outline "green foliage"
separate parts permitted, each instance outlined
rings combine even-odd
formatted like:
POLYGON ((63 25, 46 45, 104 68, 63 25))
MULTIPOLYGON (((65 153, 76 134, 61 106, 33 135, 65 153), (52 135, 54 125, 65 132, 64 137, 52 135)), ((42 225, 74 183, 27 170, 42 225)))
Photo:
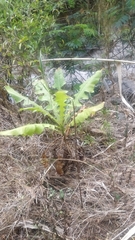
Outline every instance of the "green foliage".
POLYGON ((27 97, 25 97, 8 86, 4 87, 7 91, 14 99, 17 103, 22 102, 23 108, 19 109, 22 111, 26 110, 30 110, 33 112, 38 112, 42 113, 50 119, 51 124, 41 123, 43 124, 29 124, 25 126, 10 130, 0 132, 0 135, 9 135, 9 136, 13 135, 17 136, 18 135, 22 135, 27 136, 25 135, 41 134, 44 130, 46 128, 53 130, 59 131, 62 135, 66 136, 70 127, 74 126, 74 124, 79 125, 85 121, 88 117, 93 116, 98 110, 103 109, 104 103, 99 104, 96 106, 89 107, 87 108, 82 104, 82 100, 88 99, 87 92, 93 92, 95 86, 99 80, 102 74, 102 70, 96 72, 92 77, 87 79, 85 82, 80 85, 80 90, 72 97, 69 96, 66 91, 62 89, 63 85, 65 84, 65 80, 61 69, 60 68, 55 71, 55 80, 54 85, 57 91, 54 93, 49 89, 46 83, 43 79, 34 82, 33 85, 35 89, 35 93, 38 99, 41 104, 38 104, 31 100, 27 97), (44 107, 42 106, 44 102, 44 107), (60 78, 60 83, 59 81, 60 78))
POLYGON ((49 51, 49 44, 47 48, 45 40, 51 27, 54 23, 54 17, 50 13, 52 9, 52 5, 46 1, 40 0, 33 1, 27 0, 26 1, 10 0, 11 1, 2 0, 0 3, 0 17, 1 15, 0 24, 0 36, 1 34, 0 43, 0 51, 2 59, 2 66, 3 78, 8 79, 12 79, 12 70, 15 64, 15 67, 19 66, 19 69, 22 69, 21 75, 28 74, 30 70, 32 70, 36 66, 40 48, 41 50, 46 53, 49 51))
POLYGON ((89 79, 80 85, 80 91, 79 89, 78 93, 75 94, 75 97, 74 102, 75 106, 80 106, 80 98, 82 99, 86 99, 84 100, 88 99, 88 94, 87 96, 86 92, 92 93, 94 92, 94 88, 95 86, 98 82, 101 75, 101 72, 99 71, 97 71, 92 77, 88 78, 89 79))
POLYGON ((55 12, 57 12, 56 22, 53 27, 49 33, 48 39, 51 39, 51 44, 50 55, 54 57, 55 56, 67 57, 74 56, 86 56, 90 54, 92 50, 102 45, 106 48, 106 56, 112 47, 112 41, 115 35, 115 40, 122 35, 116 36, 116 28, 119 29, 119 35, 122 31, 122 28, 129 24, 133 28, 134 21, 135 23, 133 12, 134 14, 135 6, 134 1, 130 0, 123 1, 115 0, 111 1, 111 0, 105 1, 107 0, 97 0, 93 2, 85 1, 69 0, 71 1, 58 1, 56 6, 55 4, 55 12))
POLYGON ((128 23, 130 16, 128 15, 122 15, 117 21, 115 24, 115 27, 118 28, 123 27, 121 26, 125 24, 128 23))
POLYGON ((88 24, 84 24, 80 23, 79 25, 78 23, 74 25, 70 25, 62 28, 64 30, 65 36, 63 40, 65 41, 65 46, 68 47, 73 50, 80 49, 85 49, 86 46, 90 40, 90 38, 93 38, 97 33, 95 29, 93 28, 88 24))
POLYGON ((34 1, 28 0, 24 1, 12 0, 8 1, 2 0, 0 2, 0 36, 1 34, 0 42, 0 55, 2 59, 2 77, 6 80, 10 78, 11 82, 14 78, 12 71, 19 66, 19 70, 21 69, 20 76, 16 79, 19 80, 28 75, 35 67, 39 67, 38 58, 40 50, 43 55, 54 57, 89 56, 92 50, 102 45, 107 49, 107 54, 112 45, 112 40, 117 28, 119 33, 123 38, 132 41, 134 38, 135 16, 134 18, 135 4, 133 0, 127 0, 123 1, 117 0, 99 0, 94 1, 60 0, 49 0, 51 1, 39 0, 34 1))
POLYGON ((69 56, 74 56, 78 55, 82 56, 87 53, 85 52, 92 49, 96 46, 98 45, 98 39, 97 30, 94 25, 89 21, 85 23, 84 23, 82 19, 83 19, 84 13, 78 12, 78 14, 73 14, 73 16, 72 17, 68 16, 63 23, 59 22, 55 24, 55 28, 49 33, 53 43, 54 48, 50 51, 51 56, 60 56, 64 57, 69 56), (78 16, 79 15, 81 19, 80 20, 78 16))
POLYGON ((59 89, 57 90, 61 90, 61 88, 65 85, 65 81, 62 71, 59 69, 55 71, 54 78, 54 88, 59 89))
POLYGON ((50 124, 27 124, 27 125, 20 127, 14 129, 1 132, 0 135, 11 136, 16 136, 20 135, 25 136, 31 136, 34 134, 32 133, 36 134, 40 134, 45 130, 43 129, 48 128, 54 130, 55 130, 55 126, 50 124))

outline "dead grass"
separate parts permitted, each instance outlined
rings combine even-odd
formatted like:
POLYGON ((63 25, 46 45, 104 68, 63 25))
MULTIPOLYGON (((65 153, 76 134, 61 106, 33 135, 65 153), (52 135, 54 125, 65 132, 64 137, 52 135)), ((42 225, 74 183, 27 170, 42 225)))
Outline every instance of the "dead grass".
MULTIPOLYGON (((6 240, 26 240, 31 239, 38 240, 51 239, 56 240, 61 239, 74 240, 120 240, 135 223, 135 150, 134 146, 135 138, 134 128, 135 130, 134 118, 121 104, 116 108, 108 101, 106 104, 110 111, 98 114, 93 120, 84 125, 83 130, 78 129, 79 138, 83 144, 85 154, 84 163, 80 163, 80 175, 78 179, 76 169, 69 169, 64 176, 59 176, 52 165, 49 171, 41 164, 41 158, 42 154, 54 140, 53 134, 46 132, 40 136, 12 138, 4 137, 0 137, 0 235, 0 239, 6 240)), ((0 109, 0 129, 5 129, 14 128, 14 122, 17 126, 22 124, 16 113, 8 110, 1 106, 0 109)), ((25 120, 22 115, 22 122, 25 120)))

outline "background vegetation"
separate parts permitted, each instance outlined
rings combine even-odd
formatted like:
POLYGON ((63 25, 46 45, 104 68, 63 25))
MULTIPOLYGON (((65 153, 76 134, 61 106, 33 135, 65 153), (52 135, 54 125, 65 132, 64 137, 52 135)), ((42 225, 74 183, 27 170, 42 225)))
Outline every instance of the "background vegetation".
POLYGON ((90 56, 95 49, 104 48, 105 50, 105 54, 107 57, 111 49, 120 39, 125 42, 126 41, 133 46, 135 45, 134 38, 135 33, 134 29, 135 25, 135 2, 132 0, 118 1, 120 0, 100 0, 94 1, 88 0, 84 1, 80 0, 49 0, 51 1, 43 0, 38 0, 34 1, 28 0, 19 2, 16 0, 0 0, 0 54, 2 65, 0 76, 1 76, 1 80, 13 82, 14 77, 14 71, 16 74, 16 80, 22 82, 23 82, 24 77, 28 76, 32 71, 36 72, 39 68, 38 61, 40 50, 44 57, 65 57, 90 56))

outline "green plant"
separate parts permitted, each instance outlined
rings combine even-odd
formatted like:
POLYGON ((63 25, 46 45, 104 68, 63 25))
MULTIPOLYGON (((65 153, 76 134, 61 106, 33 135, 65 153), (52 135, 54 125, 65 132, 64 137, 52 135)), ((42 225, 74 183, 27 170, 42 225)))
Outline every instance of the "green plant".
POLYGON ((84 145, 88 145, 87 144, 91 146, 91 145, 95 143, 95 138, 89 134, 86 134, 84 140, 84 145))
POLYGON ((31 100, 27 97, 22 95, 13 89, 9 86, 5 86, 6 91, 12 96, 16 103, 21 102, 23 107, 20 111, 28 110, 34 112, 40 112, 49 119, 49 123, 33 124, 29 124, 11 130, 1 131, 0 135, 16 135, 14 136, 22 135, 26 136, 36 134, 40 134, 47 128, 58 131, 62 136, 66 137, 69 133, 70 126, 71 127, 79 125, 85 121, 88 117, 93 116, 98 110, 103 109, 104 103, 99 104, 95 106, 89 107, 86 108, 82 102, 88 99, 87 93, 94 91, 94 87, 98 82, 102 74, 102 70, 97 71, 92 77, 88 78, 85 82, 81 84, 78 92, 71 98, 67 93, 67 91, 62 89, 65 84, 65 80, 61 69, 57 69, 54 76, 54 89, 56 90, 53 94, 51 90, 48 86, 45 80, 38 80, 33 82, 33 86, 35 90, 35 94, 37 97, 39 104, 31 100))
POLYGON ((0 38, 0 53, 2 61, 1 68, 2 73, 1 78, 7 81, 8 80, 13 81, 13 79, 18 80, 22 82, 25 77, 29 75, 29 71, 30 72, 34 71, 38 64, 37 58, 40 50, 44 53, 47 54, 49 50, 49 45, 47 47, 45 38, 54 23, 54 17, 50 13, 52 10, 52 4, 49 0, 49 2, 41 0, 33 1, 28 0, 24 1, 10 0, 11 1, 2 0, 0 3, 0 38), (18 70, 19 66, 19 71, 13 77, 13 70, 18 70))
POLYGON ((102 131, 103 129, 106 134, 105 144, 109 145, 115 143, 116 139, 113 137, 112 133, 111 126, 110 122, 106 119, 105 119, 101 128, 102 131))

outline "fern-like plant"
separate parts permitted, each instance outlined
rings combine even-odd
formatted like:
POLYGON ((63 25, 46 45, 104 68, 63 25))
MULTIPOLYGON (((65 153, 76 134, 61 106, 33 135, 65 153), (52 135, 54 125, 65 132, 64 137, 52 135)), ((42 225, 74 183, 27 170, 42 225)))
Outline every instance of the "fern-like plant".
POLYGON ((12 96, 16 103, 21 103, 23 107, 19 110, 21 111, 28 110, 33 112, 37 112, 41 113, 48 118, 50 123, 30 124, 9 130, 3 131, 0 132, 0 135, 15 136, 21 135, 26 136, 36 134, 40 134, 47 128, 60 132, 65 138, 68 133, 69 128, 74 126, 74 124, 79 125, 83 123, 88 117, 93 116, 98 110, 103 109, 104 103, 99 104, 95 106, 89 107, 85 107, 82 102, 83 101, 88 99, 87 93, 92 93, 96 84, 97 84, 102 74, 102 70, 97 71, 92 77, 88 78, 85 82, 81 84, 78 92, 72 97, 69 96, 66 90, 61 89, 65 84, 64 74, 60 68, 56 70, 54 77, 54 85, 55 93, 52 93, 51 89, 48 86, 45 80, 41 79, 33 82, 33 86, 39 103, 38 105, 35 101, 30 100, 28 97, 24 96, 13 89, 9 86, 5 86, 6 91, 12 96))

